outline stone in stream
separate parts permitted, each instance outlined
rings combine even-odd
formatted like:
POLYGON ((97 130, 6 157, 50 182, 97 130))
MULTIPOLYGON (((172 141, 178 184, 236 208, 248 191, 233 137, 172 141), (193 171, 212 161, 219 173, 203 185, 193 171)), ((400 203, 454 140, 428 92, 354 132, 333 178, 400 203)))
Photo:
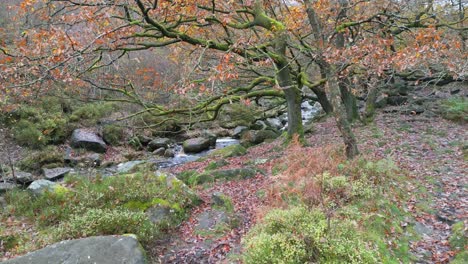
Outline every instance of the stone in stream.
POLYGON ((96 134, 92 132, 88 131, 84 129, 76 129, 75 131, 74 129, 71 139, 71 146, 75 148, 84 148, 88 150, 100 153, 102 153, 106 152, 107 146, 103 139, 96 134))
POLYGON ((153 154, 159 156, 163 156, 166 150, 164 147, 161 147, 153 151, 153 154))
POLYGON ((127 173, 129 172, 138 165, 146 162, 147 161, 136 160, 135 161, 131 161, 123 163, 117 165, 117 172, 120 173, 127 173))
POLYGON ((165 149, 169 147, 169 145, 173 142, 168 138, 156 138, 154 139, 148 143, 148 151, 152 152, 158 149, 163 148, 165 149))
POLYGON ((240 141, 241 145, 246 146, 256 145, 261 143, 268 139, 276 139, 279 135, 276 133, 270 130, 251 130, 244 133, 243 133, 242 137, 240 141))
POLYGON ((183 147, 184 152, 189 153, 198 153, 202 151, 207 150, 210 148, 211 144, 211 140, 207 138, 200 137, 189 139, 185 141, 184 140, 183 147))
POLYGON ((164 152, 163 156, 167 158, 173 158, 175 156, 175 152, 174 149, 166 149, 164 152))
POLYGON ((135 237, 128 235, 123 236, 98 236, 72 240, 62 241, 44 248, 27 254, 23 256, 12 259, 1 263, 8 264, 48 264, 52 263, 75 264, 93 263, 106 264, 143 264, 147 263, 145 253, 135 237))
POLYGON ((63 177, 71 171, 71 168, 55 168, 51 169, 43 169, 43 174, 46 179, 53 181, 63 177))
POLYGON ((248 127, 244 126, 238 126, 233 130, 232 137, 238 139, 243 135, 241 134, 248 130, 248 127))

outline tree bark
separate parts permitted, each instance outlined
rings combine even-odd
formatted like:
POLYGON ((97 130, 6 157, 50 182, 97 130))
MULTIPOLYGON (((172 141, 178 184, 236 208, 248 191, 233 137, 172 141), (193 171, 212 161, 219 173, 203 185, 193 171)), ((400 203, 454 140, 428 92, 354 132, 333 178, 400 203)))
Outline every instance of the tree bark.
POLYGON ((339 84, 340 91, 342 100, 346 110, 347 120, 352 123, 353 122, 359 119, 359 114, 358 110, 356 97, 353 95, 349 88, 349 79, 345 78, 339 84))
POLYGON ((374 121, 376 110, 375 111, 376 106, 375 106, 377 99, 377 98, 379 91, 377 85, 373 85, 375 86, 370 87, 368 93, 368 95, 366 101, 365 110, 363 116, 363 122, 364 124, 368 124, 374 121))
POLYGON ((287 40, 288 36, 286 31, 278 33, 275 40, 275 49, 277 57, 275 60, 275 64, 277 68, 277 78, 279 86, 284 90, 288 111, 288 137, 291 138, 297 134, 302 141, 304 137, 304 133, 303 129, 301 107, 302 97, 301 92, 298 88, 293 82, 291 78, 289 66, 286 56, 286 52, 287 40))
POLYGON ((346 155, 348 159, 352 159, 356 157, 359 153, 356 140, 354 135, 352 131, 350 123, 347 118, 346 111, 341 99, 341 95, 338 78, 335 70, 333 65, 328 65, 326 69, 326 73, 328 78, 327 84, 330 95, 330 99, 334 109, 334 115, 338 128, 342 135, 345 146, 346 155))

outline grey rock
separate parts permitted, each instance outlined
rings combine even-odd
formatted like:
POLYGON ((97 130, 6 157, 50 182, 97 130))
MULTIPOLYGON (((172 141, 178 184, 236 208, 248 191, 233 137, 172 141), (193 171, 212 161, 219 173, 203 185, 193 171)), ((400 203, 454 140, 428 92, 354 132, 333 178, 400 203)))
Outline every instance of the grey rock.
POLYGON ((433 233, 433 230, 425 225, 418 222, 416 222, 414 226, 414 230, 420 235, 424 235, 429 236, 433 233))
POLYGON ((43 174, 46 179, 53 181, 63 177, 71 171, 71 168, 55 168, 51 169, 43 169, 43 174))
POLYGON ((148 143, 148 147, 147 145, 149 151, 152 152, 155 150, 162 148, 168 148, 169 146, 172 142, 169 138, 156 138, 154 139, 148 143))
POLYGON ((26 184, 31 182, 35 179, 34 178, 32 174, 28 172, 17 171, 15 172, 16 182, 22 184, 26 184))
POLYGON ((143 146, 147 146, 149 143, 150 142, 152 141, 152 138, 144 135, 138 135, 137 137, 143 146))
POLYGON ((3 193, 4 193, 13 189, 17 187, 18 187, 18 185, 14 183, 8 182, 0 182, 0 194, 3 193))
POLYGON ((31 182, 34 180, 34 176, 30 173, 28 172, 18 171, 16 168, 14 174, 10 172, 10 173, 4 176, 7 180, 9 182, 15 182, 19 184, 26 184, 31 182))
POLYGON ((8 264, 48 264, 52 263, 71 264, 90 264, 94 263, 105 264, 142 264, 147 263, 145 253, 135 237, 129 236, 98 236, 65 241, 62 241, 39 250, 29 253, 26 255, 2 262, 8 264))
POLYGON ((264 122, 266 121, 261 120, 257 120, 253 126, 252 125, 252 129, 257 130, 263 130, 268 128, 268 125, 264 122))
POLYGON ((117 172, 120 173, 125 173, 129 172, 138 165, 146 162, 147 161, 136 160, 135 161, 131 161, 123 163, 117 165, 117 172))
POLYGON ((161 147, 153 151, 153 153, 154 155, 163 156, 166 150, 164 147, 161 147))
POLYGON ((183 147, 184 152, 189 153, 196 153, 209 149, 209 148, 211 144, 210 139, 201 137, 199 137, 195 138, 189 139, 185 141, 184 140, 183 147))
POLYGON ((2 209, 2 210, 6 208, 7 207, 7 203, 4 197, 0 197, 0 209, 2 209))
POLYGON ((93 167, 97 167, 101 166, 102 160, 102 156, 100 154, 94 153, 96 154, 93 154, 88 157, 89 159, 89 160, 93 166, 93 167))
POLYGON ((164 157, 171 158, 175 156, 175 152, 174 149, 166 149, 163 155, 164 157))
POLYGON ((230 220, 230 219, 227 213, 221 210, 210 210, 212 211, 207 211, 199 215, 198 219, 198 223, 195 227, 196 230, 211 230, 215 228, 217 226, 221 224, 229 224, 230 220))
POLYGON ((88 150, 100 153, 102 153, 106 152, 107 146, 103 139, 96 134, 92 132, 82 129, 76 129, 75 131, 74 129, 71 139, 71 146, 75 148, 84 148, 88 150))
POLYGON ((222 207, 226 206, 226 199, 227 199, 226 195, 220 192, 214 192, 211 197, 212 203, 217 206, 222 207))
POLYGON ((266 124, 270 127, 275 128, 273 129, 278 130, 282 128, 283 126, 283 124, 282 124, 280 119, 278 118, 267 118, 266 120, 266 124))
POLYGON ((148 218, 152 223, 157 225, 162 223, 171 221, 172 217, 173 217, 174 213, 170 208, 162 206, 157 205, 148 209, 146 212, 148 218))
POLYGON ((27 190, 31 191, 32 193, 36 195, 40 195, 44 193, 47 190, 51 191, 52 190, 58 186, 58 184, 48 180, 42 179, 34 181, 28 186, 27 190))
POLYGON ((202 137, 207 138, 209 140, 210 144, 210 146, 216 146, 216 142, 217 138, 216 134, 213 133, 209 131, 204 131, 202 135, 202 137))
POLYGON ((270 130, 264 130, 256 131, 250 130, 252 131, 248 131, 242 135, 240 142, 243 146, 256 145, 261 143, 268 139, 276 139, 279 135, 276 133, 270 130))
POLYGON ((233 138, 237 138, 237 139, 241 137, 242 133, 248 130, 248 127, 244 126, 237 126, 233 131, 232 136, 233 138))

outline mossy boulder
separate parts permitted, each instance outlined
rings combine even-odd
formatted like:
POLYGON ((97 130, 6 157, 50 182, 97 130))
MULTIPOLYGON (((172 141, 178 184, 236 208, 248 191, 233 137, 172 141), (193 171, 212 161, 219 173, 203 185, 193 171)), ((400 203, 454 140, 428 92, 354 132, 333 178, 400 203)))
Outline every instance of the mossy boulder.
POLYGON ((44 167, 59 167, 64 165, 64 156, 62 151, 58 148, 54 146, 49 146, 44 149, 39 151, 33 151, 26 155, 18 164, 19 168, 26 171, 38 171, 44 167))
POLYGON ((195 138, 189 139, 183 142, 183 148, 184 152, 189 153, 198 153, 202 151, 207 150, 209 149, 211 145, 211 140, 208 138, 199 137, 195 138))
POLYGON ((251 130, 244 133, 243 132, 240 142, 242 146, 247 147, 265 142, 267 140, 271 140, 275 139, 280 135, 275 132, 271 130, 251 130))
POLYGON ((238 169, 212 170, 201 173, 198 173, 194 171, 189 171, 179 174, 178 177, 180 179, 190 186, 213 182, 216 180, 235 180, 252 178, 257 174, 257 170, 253 168, 240 168, 238 169))
POLYGON ((103 139, 106 143, 107 143, 114 146, 122 145, 124 141, 125 137, 125 131, 124 127, 119 126, 115 125, 105 125, 102 131, 103 139))
POLYGON ((217 157, 217 156, 225 158, 235 157, 244 155, 247 153, 247 149, 244 146, 237 144, 233 145, 232 145, 219 149, 217 149, 211 152, 208 156, 211 157, 217 157))

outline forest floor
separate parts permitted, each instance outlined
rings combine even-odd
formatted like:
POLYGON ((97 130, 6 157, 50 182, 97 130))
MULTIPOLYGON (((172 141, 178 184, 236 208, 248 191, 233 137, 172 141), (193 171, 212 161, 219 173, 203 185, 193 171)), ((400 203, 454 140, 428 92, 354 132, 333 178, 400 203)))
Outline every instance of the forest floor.
MULTIPOLYGON (((391 157, 417 184, 408 182, 406 189, 410 198, 405 207, 413 215, 421 240, 410 242, 410 250, 415 256, 418 263, 448 263, 454 252, 450 249, 448 241, 451 231, 451 225, 458 221, 468 221, 468 197, 466 188, 468 184, 468 168, 463 150, 468 138, 468 131, 466 125, 456 123, 437 117, 425 117, 421 115, 408 115, 396 113, 387 107, 376 119, 374 124, 366 126, 357 124, 354 130, 360 144, 361 153, 377 158, 391 157)), ((191 216, 167 239, 156 244, 150 254, 156 263, 229 263, 236 262, 236 255, 241 249, 241 239, 255 223, 266 201, 260 198, 257 191, 268 189, 274 179, 271 175, 275 164, 280 163, 286 150, 280 147, 277 141, 250 148, 247 155, 228 159, 229 165, 222 168, 239 168, 258 160, 268 161, 258 166, 268 176, 260 175, 246 180, 219 182, 196 190, 205 202, 191 211, 191 216), (234 205, 234 211, 243 218, 239 226, 221 237, 205 237, 194 231, 197 224, 197 217, 202 213, 210 210, 210 198, 214 192, 221 192, 230 197, 234 205)), ((323 146, 341 144, 341 140, 332 117, 316 124, 314 132, 306 137, 310 146, 323 146)), ((202 171, 211 160, 184 164, 170 171, 175 173, 191 169, 202 171)))

